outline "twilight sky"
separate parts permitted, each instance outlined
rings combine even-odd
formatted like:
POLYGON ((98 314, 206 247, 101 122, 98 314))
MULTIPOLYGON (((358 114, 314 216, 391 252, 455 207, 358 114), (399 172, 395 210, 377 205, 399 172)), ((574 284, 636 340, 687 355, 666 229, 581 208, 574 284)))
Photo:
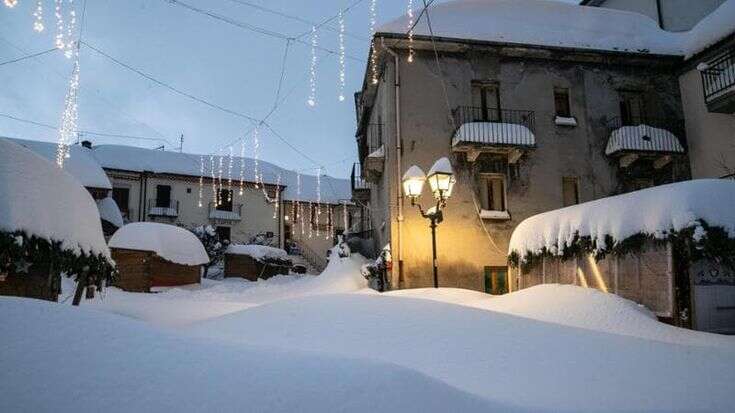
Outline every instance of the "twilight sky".
MULTIPOLYGON (((84 40, 101 51, 174 87, 223 107, 262 119, 273 107, 287 41, 239 28, 163 0, 88 0, 84 40)), ((126 144, 152 148, 165 143, 167 150, 178 145, 178 138, 183 132, 185 152, 208 154, 219 150, 251 130, 252 125, 248 120, 217 110, 174 93, 132 72, 83 46, 81 53, 79 116, 80 130, 166 139, 170 143, 95 136, 85 136, 96 144, 109 143, 126 144)), ((352 94, 360 88, 367 54, 369 31, 369 0, 364 0, 346 14, 346 53, 358 60, 347 59, 345 102, 338 102, 338 58, 318 51, 317 86, 317 107, 308 107, 310 49, 308 45, 291 42, 287 56, 281 96, 284 101, 267 121, 281 136, 322 165, 330 175, 346 177, 356 157, 354 138, 355 118, 352 94)), ((56 131, 1 116, 7 115, 55 126, 59 123, 72 64, 57 51, 36 58, 0 66, 0 132, 0 136, 56 141, 56 131)), ((180 0, 185 4, 223 16, 245 25, 253 25, 291 37, 310 32, 310 24, 263 11, 243 3, 272 9, 318 23, 357 0, 180 0)), ((54 31, 53 1, 44 0, 46 30, 40 35, 32 30, 35 0, 20 0, 13 10, 0 5, 0 62, 52 48, 54 31)), ((267 129, 261 132, 261 158, 288 168, 315 172, 313 163, 287 146, 267 129)), ((406 0, 377 0, 378 25, 405 13, 406 0)), ((338 46, 337 32, 324 29, 319 32, 319 45, 336 50, 338 46)), ((246 140, 246 156, 253 156, 250 136, 246 140)), ((308 34, 301 39, 308 43, 310 38, 308 34)))

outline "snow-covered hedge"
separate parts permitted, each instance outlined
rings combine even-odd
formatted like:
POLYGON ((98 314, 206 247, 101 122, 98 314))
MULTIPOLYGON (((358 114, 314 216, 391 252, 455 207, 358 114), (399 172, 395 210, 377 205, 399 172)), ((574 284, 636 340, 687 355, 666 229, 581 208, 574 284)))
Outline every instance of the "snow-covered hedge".
POLYGON ((672 242, 681 247, 694 259, 704 257, 735 265, 735 182, 724 180, 705 179, 669 184, 593 201, 537 215, 524 220, 515 230, 511 238, 509 249, 509 259, 512 265, 529 264, 543 256, 556 256, 565 259, 585 254, 594 254, 598 259, 608 254, 622 255, 641 251, 647 241, 672 242))

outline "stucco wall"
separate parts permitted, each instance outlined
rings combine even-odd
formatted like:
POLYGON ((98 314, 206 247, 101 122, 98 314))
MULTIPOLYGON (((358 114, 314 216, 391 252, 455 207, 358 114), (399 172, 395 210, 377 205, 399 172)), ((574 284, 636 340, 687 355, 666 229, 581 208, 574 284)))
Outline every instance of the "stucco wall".
POLYGON ((687 134, 689 138, 689 156, 691 161, 692 173, 692 178, 717 178, 735 173, 735 115, 712 113, 708 111, 705 103, 701 76, 699 71, 693 69, 681 75, 680 80, 681 93, 686 121, 687 134))
MULTIPOLYGON (((485 266, 505 266, 508 242, 514 226, 531 215, 562 207, 562 177, 580 177, 580 201, 592 200, 619 191, 616 164, 603 154, 609 132, 607 121, 619 116, 618 89, 637 89, 643 91, 648 103, 650 116, 681 116, 677 82, 673 74, 642 66, 631 68, 542 60, 502 57, 482 51, 443 56, 441 61, 449 102, 448 108, 432 53, 419 52, 413 64, 406 63, 405 54, 401 60, 401 125, 403 140, 403 172, 414 164, 428 172, 434 161, 442 156, 451 156, 458 180, 444 214, 444 222, 436 229, 440 285, 483 290, 485 266), (499 81, 502 109, 531 110, 535 112, 537 148, 519 161, 517 173, 508 174, 507 183, 507 204, 512 219, 505 221, 479 220, 474 204, 479 192, 476 179, 481 160, 471 165, 450 151, 450 139, 455 128, 449 117, 450 109, 471 105, 471 84, 473 80, 499 81), (569 87, 571 91, 571 109, 578 122, 577 128, 561 127, 554 124, 554 87, 569 87)), ((432 284, 430 223, 403 199, 404 219, 402 225, 404 278, 398 286, 403 288, 424 287, 432 284)), ((382 180, 372 192, 371 207, 375 216, 380 216, 380 210, 391 210, 389 194, 397 187, 393 155, 390 150, 382 180)), ((372 115, 393 106, 392 100, 384 98, 393 87, 392 59, 384 73, 372 115)), ((425 207, 431 206, 432 200, 427 187, 420 201, 425 207)), ((392 244, 395 271, 399 246, 392 244)), ((389 128, 384 136, 394 140, 395 132, 389 128)), ((397 214, 394 210, 390 222, 396 223, 397 214)), ((374 219, 375 228, 382 224, 378 219, 374 219)), ((398 231, 394 229, 392 236, 394 241, 398 231)))

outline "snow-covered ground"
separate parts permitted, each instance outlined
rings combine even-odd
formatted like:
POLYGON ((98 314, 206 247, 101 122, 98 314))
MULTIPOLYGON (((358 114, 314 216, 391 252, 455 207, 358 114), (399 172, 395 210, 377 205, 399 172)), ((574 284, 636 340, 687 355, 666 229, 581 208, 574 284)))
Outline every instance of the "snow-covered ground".
POLYGON ((253 283, 241 280, 205 280, 202 285, 170 289, 158 294, 132 294, 109 288, 104 296, 79 308, 31 300, 0 298, 0 336, 4 345, 0 355, 0 411, 120 411, 124 410, 241 411, 554 411, 577 412, 602 411, 686 411, 727 412, 735 403, 735 342, 733 338, 678 329, 658 323, 649 311, 616 296, 572 286, 539 286, 500 297, 458 289, 417 289, 380 294, 367 289, 358 269, 365 261, 355 256, 339 260, 335 257, 321 276, 278 277, 253 283))

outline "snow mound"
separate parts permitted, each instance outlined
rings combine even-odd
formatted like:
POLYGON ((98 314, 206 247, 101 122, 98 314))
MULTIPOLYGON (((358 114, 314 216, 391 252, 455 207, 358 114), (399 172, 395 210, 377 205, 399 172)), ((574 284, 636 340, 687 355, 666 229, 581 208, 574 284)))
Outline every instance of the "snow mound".
POLYGON ((189 329, 191 334, 236 343, 309 351, 325 354, 372 359, 412 369, 505 407, 496 411, 524 410, 531 412, 602 412, 643 411, 650 412, 695 411, 710 412, 729 411, 735 400, 735 347, 694 346, 668 343, 571 327, 502 313, 443 303, 374 293, 370 294, 338 294, 304 297, 270 303, 199 324, 189 329))
POLYGON ((100 215, 101 219, 105 220, 109 222, 119 228, 124 225, 123 217, 117 204, 112 197, 107 197, 96 202, 100 215))
POLYGON ((532 216, 519 224, 512 234, 509 246, 509 254, 516 253, 522 258, 529 254, 539 254, 545 249, 554 254, 561 254, 565 247, 569 246, 576 236, 589 237, 601 248, 605 247, 605 239, 608 234, 617 242, 639 233, 644 233, 659 238, 665 237, 667 232, 700 226, 698 220, 704 220, 711 226, 721 226, 731 237, 735 237, 735 208, 725 207, 735 205, 735 182, 727 180, 703 179, 668 184, 589 202, 532 216))
POLYGON ((241 255, 247 255, 259 261, 266 259, 287 260, 289 256, 285 250, 268 246, 260 245, 252 245, 230 244, 226 250, 226 254, 241 255))
MULTIPOLYGON (((641 14, 598 7, 586 7, 554 1, 534 0, 456 0, 434 5, 429 10, 434 35, 438 37, 518 44, 626 52, 677 55, 683 54, 682 36, 664 31, 658 27, 655 21, 641 14)), ((406 34, 409 19, 406 15, 379 28, 378 33, 406 34)), ((426 17, 422 17, 414 29, 414 36, 430 36, 426 17)))
POLYGON ((387 412, 423 411, 428 412, 463 411, 472 412, 499 411, 503 408, 408 369, 366 358, 362 360, 293 350, 287 351, 241 344, 235 345, 204 339, 197 339, 148 327, 139 322, 92 310, 33 300, 0 297, 0 335, 3 341, 0 375, 0 412, 32 411, 37 412, 162 412, 243 411, 266 412, 322 411, 387 412))
MULTIPOLYGON (((99 188, 112 190, 112 186, 106 174, 98 162, 92 155, 90 150, 79 145, 72 145, 69 147, 70 153, 70 157, 65 160, 63 169, 76 178, 83 186, 91 188, 99 188)), ((25 147, 30 150, 53 163, 56 163, 57 144, 49 142, 15 139, 7 138, 11 141, 25 147)))
POLYGON ((202 244, 194 234, 183 228, 171 225, 149 222, 137 222, 125 225, 114 233, 109 242, 111 248, 138 250, 155 252, 159 257, 177 264, 190 265, 201 265, 209 262, 209 258, 202 244))
POLYGON ((62 242, 61 247, 78 253, 84 252, 109 257, 109 250, 105 242, 100 223, 100 216, 94 201, 89 193, 75 178, 52 163, 28 149, 4 138, 0 138, 0 195, 0 230, 12 232, 19 230, 44 239, 62 242))

